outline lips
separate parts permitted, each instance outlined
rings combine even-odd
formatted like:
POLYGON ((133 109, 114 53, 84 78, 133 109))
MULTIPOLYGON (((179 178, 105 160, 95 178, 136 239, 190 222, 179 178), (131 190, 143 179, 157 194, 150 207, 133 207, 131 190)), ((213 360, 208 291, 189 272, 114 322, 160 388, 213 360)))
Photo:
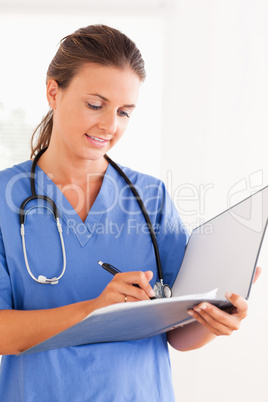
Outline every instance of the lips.
POLYGON ((86 137, 89 142, 93 145, 97 147, 102 147, 108 144, 109 142, 110 141, 99 137, 92 136, 87 134, 85 134, 86 137))
POLYGON ((101 143, 107 142, 109 141, 98 137, 91 136, 87 134, 86 135, 87 137, 92 138, 92 139, 97 141, 101 143))

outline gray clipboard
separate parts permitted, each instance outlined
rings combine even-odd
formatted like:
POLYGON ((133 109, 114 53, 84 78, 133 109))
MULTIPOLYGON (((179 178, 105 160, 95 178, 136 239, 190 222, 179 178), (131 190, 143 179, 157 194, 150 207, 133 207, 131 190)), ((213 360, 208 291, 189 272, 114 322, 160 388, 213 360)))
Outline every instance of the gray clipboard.
POLYGON ((229 291, 240 295, 247 299, 249 295, 255 272, 258 258, 267 226, 268 214, 268 185, 266 187, 250 196, 202 225, 193 230, 187 245, 186 250, 182 264, 172 289, 173 296, 179 296, 187 294, 203 293, 211 289, 218 288, 217 299, 224 299, 225 292, 229 291))

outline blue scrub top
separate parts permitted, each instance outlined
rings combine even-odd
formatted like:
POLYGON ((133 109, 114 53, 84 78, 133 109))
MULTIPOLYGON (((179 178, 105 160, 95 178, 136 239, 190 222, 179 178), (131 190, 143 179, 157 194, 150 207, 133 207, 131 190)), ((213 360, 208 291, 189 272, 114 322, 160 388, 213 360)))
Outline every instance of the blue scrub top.
MULTIPOLYGON (((37 194, 45 194, 53 199, 60 213, 67 258, 66 272, 57 285, 45 285, 37 283, 29 276, 24 262, 18 212, 22 201, 30 195, 30 178, 31 160, 0 172, 0 308, 23 310, 48 309, 98 297, 111 279, 111 275, 97 264, 98 259, 107 262, 123 271, 152 270, 154 274, 152 286, 158 277, 154 251, 149 232, 142 213, 128 186, 110 164, 107 169, 101 189, 85 221, 81 220, 62 192, 37 165, 35 182, 37 194)), ((0 395, 3 402, 91 401, 98 402, 154 401, 171 402, 174 398, 166 334, 138 341, 106 343, 65 348, 23 356, 3 356, 0 371, 0 395)), ((136 187, 144 203, 156 232, 165 283, 173 284, 181 264, 188 236, 175 208, 162 182, 150 176, 122 167, 124 171, 136 187)), ((26 246, 30 268, 35 276, 44 275, 49 278, 60 275, 63 263, 60 240, 50 205, 36 200, 28 203, 25 230, 26 246)))

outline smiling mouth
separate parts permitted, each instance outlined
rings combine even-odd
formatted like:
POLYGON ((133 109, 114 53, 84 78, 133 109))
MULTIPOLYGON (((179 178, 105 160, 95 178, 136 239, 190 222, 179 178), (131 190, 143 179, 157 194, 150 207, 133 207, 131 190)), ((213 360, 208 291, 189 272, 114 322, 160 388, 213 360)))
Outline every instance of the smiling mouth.
POLYGON ((96 141, 102 143, 108 142, 108 140, 102 139, 97 137, 91 136, 87 134, 85 135, 90 138, 91 138, 96 141))

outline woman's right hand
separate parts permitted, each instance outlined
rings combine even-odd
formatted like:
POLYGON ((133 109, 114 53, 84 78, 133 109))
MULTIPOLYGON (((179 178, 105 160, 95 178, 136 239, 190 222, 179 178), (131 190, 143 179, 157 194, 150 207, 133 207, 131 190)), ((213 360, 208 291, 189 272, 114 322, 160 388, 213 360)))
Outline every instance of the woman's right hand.
POLYGON ((79 322, 96 309, 120 302, 131 301, 148 300, 153 294, 153 290, 149 283, 153 276, 152 271, 142 272, 138 272, 118 273, 106 287, 99 297, 95 299, 85 301, 50 309, 38 310, 0 310, 0 354, 17 354, 47 339, 79 322), (133 284, 137 284, 140 288, 133 286, 133 284))
POLYGON ((100 307, 104 307, 112 304, 126 302, 131 302, 145 300, 149 300, 150 298, 155 296, 154 290, 152 288, 149 282, 153 276, 153 272, 151 271, 141 272, 143 271, 134 271, 130 272, 118 273, 114 277, 97 299, 100 304, 100 307), (133 284, 138 285, 138 287, 133 285, 133 284))

